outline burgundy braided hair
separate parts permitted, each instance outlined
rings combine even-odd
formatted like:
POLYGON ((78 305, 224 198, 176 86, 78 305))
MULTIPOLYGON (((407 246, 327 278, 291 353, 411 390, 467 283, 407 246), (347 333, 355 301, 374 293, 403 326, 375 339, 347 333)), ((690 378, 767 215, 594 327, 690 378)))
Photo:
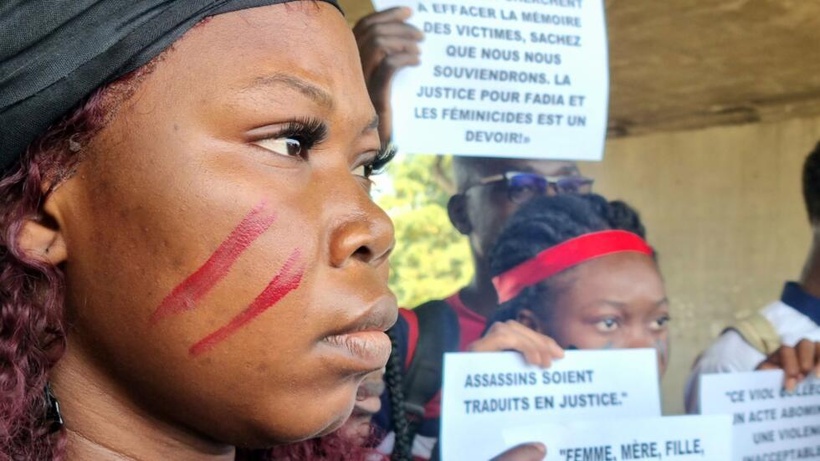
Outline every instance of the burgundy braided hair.
POLYGON ((26 255, 20 246, 19 237, 25 223, 33 219, 47 226, 52 225, 40 209, 48 195, 72 175, 82 156, 82 149, 114 116, 119 105, 133 94, 142 78, 153 70, 157 58, 152 62, 97 90, 62 119, 53 125, 36 141, 31 144, 18 165, 0 177, 0 461, 63 459, 66 442, 64 431, 53 431, 46 415, 45 389, 50 371, 63 354, 65 348, 64 299, 64 276, 60 268, 26 255))

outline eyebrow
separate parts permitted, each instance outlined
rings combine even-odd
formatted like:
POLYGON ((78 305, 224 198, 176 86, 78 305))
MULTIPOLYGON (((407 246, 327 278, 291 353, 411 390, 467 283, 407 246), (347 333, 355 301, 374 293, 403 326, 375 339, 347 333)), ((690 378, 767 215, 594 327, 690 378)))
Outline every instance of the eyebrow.
MULTIPOLYGON (((317 104, 329 110, 333 108, 334 104, 333 97, 326 91, 306 81, 290 75, 277 73, 255 79, 254 83, 243 89, 252 89, 262 86, 269 86, 284 85, 298 91, 312 100, 317 104)), ((363 134, 378 129, 380 122, 379 114, 374 114, 371 120, 362 130, 363 134)))
POLYGON ((579 169, 574 165, 565 165, 558 170, 556 175, 560 176, 573 174, 580 173, 579 169))
POLYGON ((373 118, 371 120, 368 124, 362 131, 363 134, 378 129, 380 123, 380 119, 378 114, 374 114, 373 118))
MULTIPOLYGON (((615 307, 619 309, 625 309, 628 305, 628 303, 612 300, 605 299, 601 299, 595 302, 597 303, 609 305, 615 307)), ((668 298, 664 296, 664 298, 654 302, 654 307, 659 307, 669 303, 668 298)))
POLYGON ((278 73, 256 78, 252 84, 244 89, 253 89, 257 87, 284 85, 301 93, 319 105, 327 109, 332 109, 334 104, 333 98, 328 92, 321 88, 306 81, 288 74, 278 73))

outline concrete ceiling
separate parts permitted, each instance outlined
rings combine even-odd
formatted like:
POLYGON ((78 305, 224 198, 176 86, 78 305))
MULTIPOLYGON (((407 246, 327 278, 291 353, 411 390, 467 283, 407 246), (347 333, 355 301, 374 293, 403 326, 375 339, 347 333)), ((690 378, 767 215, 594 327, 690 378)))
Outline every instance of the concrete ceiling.
MULTIPOLYGON (((610 136, 625 136, 661 131, 674 131, 719 125, 774 121, 795 117, 820 115, 820 0, 606 0, 611 67, 610 136)), ((341 0, 351 22, 374 10, 369 0, 341 0)))

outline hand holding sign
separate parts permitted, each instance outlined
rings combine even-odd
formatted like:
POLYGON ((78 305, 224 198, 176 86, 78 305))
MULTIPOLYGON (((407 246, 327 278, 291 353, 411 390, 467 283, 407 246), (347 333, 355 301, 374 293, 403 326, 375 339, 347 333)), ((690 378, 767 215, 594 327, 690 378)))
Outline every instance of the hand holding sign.
POLYGON ((468 346, 469 352, 499 352, 511 350, 520 352, 528 364, 546 368, 552 364, 553 360, 563 358, 565 352, 553 339, 529 328, 514 320, 494 323, 483 337, 468 346))
POLYGON ((529 443, 525 444, 519 445, 508 450, 494 458, 490 461, 539 461, 544 460, 547 452, 545 446, 540 443, 529 443))
MULTIPOLYGON (((517 444, 543 440, 540 436, 528 439, 522 438, 506 444, 501 435, 506 428, 552 422, 629 417, 661 416, 656 351, 649 349, 629 349, 613 351, 566 351, 565 357, 546 370, 524 364, 519 353, 451 353, 444 356, 444 384, 442 390, 442 410, 441 447, 442 459, 486 459, 517 444)), ((553 448, 549 448, 552 453, 559 453, 553 448)))
POLYGON ((393 75, 402 68, 419 64, 419 49, 418 44, 423 38, 422 32, 417 28, 405 22, 412 14, 412 10, 405 7, 396 7, 368 15, 358 21, 353 30, 359 50, 366 84, 373 104, 380 118, 379 133, 383 145, 387 144, 392 136, 392 112, 390 101, 393 75))
MULTIPOLYGON (((591 160, 601 159, 606 130, 608 95, 608 64, 603 1, 513 2, 501 0, 462 0, 450 3, 400 0, 373 0, 375 8, 388 13, 390 7, 413 6, 412 18, 405 12, 391 14, 394 19, 407 20, 425 34, 423 59, 419 66, 395 74, 390 122, 395 128, 395 139, 405 153, 416 153, 591 160)), ((390 64, 389 57, 383 70, 390 76, 399 68, 390 64)), ((379 112, 386 100, 374 101, 379 112)), ((380 99, 385 93, 370 93, 380 99)), ((366 70, 365 77, 377 76, 366 70)), ((390 78, 374 79, 389 82, 390 78)))
POLYGON ((784 373, 784 385, 785 389, 790 391, 794 390, 799 382, 812 374, 816 377, 820 376, 820 342, 815 342, 808 339, 803 339, 793 347, 783 345, 763 361, 756 369, 761 370, 782 369, 784 373))

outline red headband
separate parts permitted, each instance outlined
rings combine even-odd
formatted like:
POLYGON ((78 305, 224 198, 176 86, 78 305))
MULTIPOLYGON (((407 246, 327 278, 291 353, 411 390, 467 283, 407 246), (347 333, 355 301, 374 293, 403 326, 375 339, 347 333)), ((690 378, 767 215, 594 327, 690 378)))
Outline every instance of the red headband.
POLYGON ((653 250, 644 240, 634 233, 620 230, 609 230, 586 234, 569 240, 540 252, 534 257, 493 278, 493 282, 499 298, 499 303, 505 302, 515 297, 525 288, 536 284, 560 272, 592 259, 620 252, 635 252, 653 256, 653 250))

